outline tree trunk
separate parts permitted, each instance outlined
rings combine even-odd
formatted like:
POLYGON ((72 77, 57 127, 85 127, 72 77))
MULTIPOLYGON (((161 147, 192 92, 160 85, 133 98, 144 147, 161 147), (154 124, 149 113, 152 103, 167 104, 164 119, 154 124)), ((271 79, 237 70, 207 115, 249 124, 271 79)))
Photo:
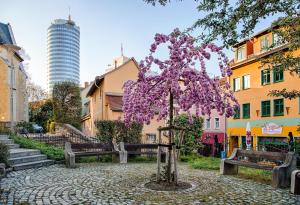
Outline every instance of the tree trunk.
MULTIPOLYGON (((169 131, 169 143, 168 154, 169 152, 168 157, 168 163, 167 170, 168 182, 170 183, 172 179, 171 175, 172 173, 171 174, 172 162, 172 136, 173 132, 170 130, 169 131)), ((170 110, 169 108, 169 124, 170 128, 173 124, 173 95, 171 91, 171 89, 170 88, 170 93, 169 106, 170 110)))

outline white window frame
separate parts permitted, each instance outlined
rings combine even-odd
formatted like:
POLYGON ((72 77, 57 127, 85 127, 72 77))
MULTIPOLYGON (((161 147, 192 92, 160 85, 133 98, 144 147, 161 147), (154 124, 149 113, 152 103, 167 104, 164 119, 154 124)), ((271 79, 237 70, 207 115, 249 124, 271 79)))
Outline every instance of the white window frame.
POLYGON ((265 51, 268 50, 268 49, 270 46, 269 36, 267 35, 263 36, 262 36, 260 40, 260 45, 261 51, 265 51))
POLYGON ((241 82, 240 78, 234 78, 234 83, 235 87, 234 85, 234 91, 239 91, 241 88, 241 84, 240 80, 241 82))
POLYGON ((210 129, 211 125, 210 127, 210 118, 207 118, 206 121, 206 129, 210 129))
POLYGON ((220 118, 215 118, 215 129, 219 129, 220 127, 220 118))
POLYGON ((250 87, 250 80, 251 78, 249 74, 245 75, 243 77, 243 88, 245 89, 249 89, 250 87))
POLYGON ((236 51, 236 59, 237 61, 241 61, 241 60, 245 59, 245 45, 238 47, 236 51))

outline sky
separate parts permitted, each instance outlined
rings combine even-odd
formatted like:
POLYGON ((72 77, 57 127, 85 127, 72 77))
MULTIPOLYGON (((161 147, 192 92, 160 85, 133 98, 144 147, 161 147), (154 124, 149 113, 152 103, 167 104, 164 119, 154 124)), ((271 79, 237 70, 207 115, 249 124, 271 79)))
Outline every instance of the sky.
MULTIPOLYGON (((5 23, 10 23, 18 46, 22 47, 30 57, 28 61, 28 72, 34 82, 46 89, 47 53, 47 29, 54 19, 62 18, 67 19, 70 10, 71 17, 80 28, 80 78, 81 84, 86 81, 92 81, 98 75, 103 74, 109 63, 110 65, 114 58, 121 55, 121 43, 123 44, 124 56, 133 57, 138 61, 144 58, 149 52, 149 48, 153 40, 155 33, 170 33, 175 27, 183 30, 190 26, 205 13, 199 13, 196 8, 197 4, 193 1, 187 0, 182 2, 174 1, 166 6, 158 6, 154 7, 141 0, 8 0, 0 0, 1 5, 0 10, 0 22, 5 23)), ((218 75, 217 61, 213 61, 209 63, 208 72, 214 75, 218 75)), ((258 24, 258 30, 270 25, 270 22, 258 24)), ((227 49, 226 53, 229 57, 233 56, 232 51, 227 49)))

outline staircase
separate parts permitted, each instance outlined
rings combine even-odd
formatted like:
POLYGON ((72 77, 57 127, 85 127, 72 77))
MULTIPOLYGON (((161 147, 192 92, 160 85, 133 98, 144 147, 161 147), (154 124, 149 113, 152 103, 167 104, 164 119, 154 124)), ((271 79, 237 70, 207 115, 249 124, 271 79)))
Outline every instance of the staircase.
POLYGON ((32 149, 28 149, 20 148, 19 144, 14 144, 13 140, 8 138, 10 137, 6 135, 0 135, 0 142, 4 143, 5 144, 9 147, 9 151, 10 155, 8 161, 10 165, 11 168, 16 171, 25 169, 41 167, 42 166, 50 165, 54 163, 53 160, 48 160, 46 155, 42 154, 39 150, 32 149))

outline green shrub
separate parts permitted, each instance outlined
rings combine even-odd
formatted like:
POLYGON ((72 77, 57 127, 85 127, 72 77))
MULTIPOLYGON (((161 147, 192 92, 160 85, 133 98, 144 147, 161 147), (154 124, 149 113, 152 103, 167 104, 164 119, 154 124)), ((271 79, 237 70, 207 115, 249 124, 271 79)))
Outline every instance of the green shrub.
POLYGON ((0 163, 4 163, 4 164, 8 165, 9 151, 9 149, 7 145, 1 142, 0 143, 0 163))
POLYGON ((103 120, 99 121, 96 121, 95 124, 97 128, 97 137, 103 142, 107 142, 105 143, 111 142, 115 138, 116 142, 120 142, 122 141, 126 143, 139 143, 142 135, 142 130, 143 126, 142 125, 137 123, 133 123, 128 127, 126 126, 124 122, 117 120, 103 120))
POLYGON ((33 127, 33 123, 32 122, 20 121, 22 122, 18 122, 16 126, 15 126, 17 130, 26 129, 29 133, 33 133, 34 131, 33 127))
POLYGON ((47 145, 47 144, 32 140, 32 139, 27 138, 14 135, 11 135, 11 137, 14 141, 15 143, 20 144, 21 148, 37 149, 41 151, 41 153, 45 154, 49 158, 55 160, 64 160, 64 151, 62 148, 52 145, 47 145))
MULTIPOLYGON (((174 125, 176 126, 185 128, 183 139, 181 146, 180 153, 184 155, 188 155, 191 154, 196 151, 203 146, 200 142, 201 137, 202 133, 203 119, 199 117, 193 116, 192 117, 193 122, 191 123, 189 122, 189 118, 187 114, 184 113, 179 115, 175 117, 174 121, 174 125)), ((179 142, 180 136, 180 132, 176 130, 175 135, 177 145, 179 142)))

